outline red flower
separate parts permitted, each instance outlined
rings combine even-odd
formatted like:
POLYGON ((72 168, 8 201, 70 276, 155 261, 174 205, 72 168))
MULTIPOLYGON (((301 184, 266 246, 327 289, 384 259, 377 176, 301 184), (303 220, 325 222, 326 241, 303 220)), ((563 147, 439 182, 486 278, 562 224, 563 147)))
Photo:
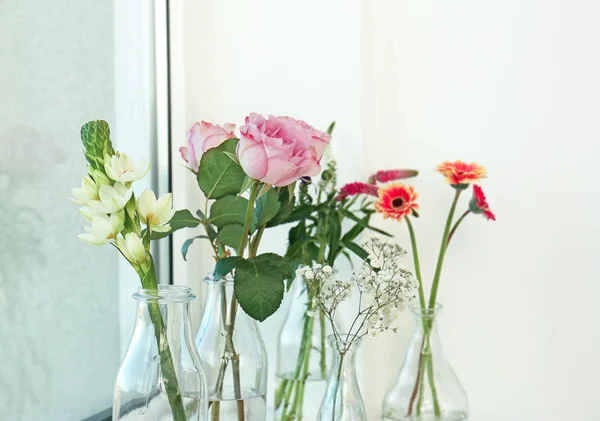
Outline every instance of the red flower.
POLYGON ((378 182, 382 183, 386 183, 391 181, 413 177, 418 175, 418 170, 411 170, 399 169, 397 170, 381 170, 377 172, 369 178, 368 182, 371 184, 375 184, 378 182))
POLYGON ((375 204, 375 209, 379 212, 383 214, 384 218, 391 218, 397 220, 401 220, 402 217, 410 215, 415 210, 419 208, 419 205, 415 202, 418 196, 413 187, 411 186, 405 186, 402 184, 396 183, 379 189, 379 200, 375 204))
POLYGON ((488 203, 487 203, 485 195, 481 187, 477 185, 473 185, 473 196, 470 202, 469 207, 471 211, 476 214, 483 214, 487 220, 496 220, 495 215, 491 211, 488 203))
POLYGON ((345 185, 341 188, 338 194, 334 200, 341 201, 350 196, 353 196, 359 194, 365 194, 374 196, 378 196, 378 188, 374 185, 361 182, 353 182, 345 185))
POLYGON ((476 182, 483 178, 487 178, 487 172, 484 167, 476 163, 468 163, 458 160, 454 162, 446 161, 437 166, 436 170, 446 177, 448 183, 454 186, 460 186, 464 188, 469 184, 476 182))

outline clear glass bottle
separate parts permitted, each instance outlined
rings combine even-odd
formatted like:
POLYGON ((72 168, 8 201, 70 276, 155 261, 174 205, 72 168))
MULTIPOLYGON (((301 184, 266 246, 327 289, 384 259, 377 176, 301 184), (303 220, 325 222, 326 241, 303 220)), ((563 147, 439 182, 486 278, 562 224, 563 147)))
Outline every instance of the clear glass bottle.
POLYGON ((331 352, 333 359, 327 383, 326 392, 321 403, 317 419, 317 421, 367 421, 366 412, 356 376, 356 359, 357 353, 362 341, 361 339, 352 341, 344 340, 347 335, 343 334, 340 339, 334 335, 330 335, 328 339, 331 348, 331 352))
POLYGON ((450 365, 444 357, 437 327, 437 322, 442 306, 438 305, 433 309, 422 309, 418 307, 411 308, 415 323, 413 334, 408 345, 404 361, 394 384, 385 396, 383 404, 383 417, 385 421, 460 421, 467 420, 469 415, 469 407, 466 393, 450 365))
POLYGON ((195 297, 188 287, 169 285, 159 285, 158 291, 140 288, 134 297, 138 302, 136 321, 130 343, 118 373, 114 392, 113 421, 141 420, 148 421, 208 421, 207 414, 208 403, 206 381, 194 342, 189 313, 189 304, 195 297))
POLYGON ((233 291, 233 277, 227 276, 215 282, 211 274, 204 279, 208 286, 203 316, 196 338, 196 344, 207 380, 209 399, 209 416, 211 421, 266 421, 267 364, 267 359, 265 346, 256 321, 249 317, 238 304, 233 291))
POLYGON ((325 393, 326 381, 331 360, 327 340, 328 335, 332 333, 331 325, 320 311, 313 311, 306 284, 302 277, 297 277, 288 293, 290 306, 278 338, 275 398, 275 419, 279 421, 287 421, 314 420, 318 412, 318 406, 314 403, 320 401, 325 393))

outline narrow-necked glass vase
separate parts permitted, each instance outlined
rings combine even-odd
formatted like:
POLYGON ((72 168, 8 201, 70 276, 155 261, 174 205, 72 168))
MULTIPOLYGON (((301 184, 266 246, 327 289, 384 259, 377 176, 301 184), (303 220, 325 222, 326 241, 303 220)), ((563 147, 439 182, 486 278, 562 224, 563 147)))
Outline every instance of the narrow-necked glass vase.
POLYGON ((332 363, 327 383, 326 391, 320 406, 317 421, 367 421, 366 411, 356 376, 356 356, 361 343, 361 339, 353 340, 346 340, 348 335, 342 334, 339 338, 334 335, 328 336, 332 357, 332 363))
POLYGON ((323 313, 315 309, 305 281, 302 277, 296 277, 292 286, 286 297, 290 302, 290 306, 278 338, 277 363, 275 376, 277 383, 275 390, 275 421, 299 421, 303 420, 312 421, 316 419, 319 407, 315 403, 320 401, 325 394, 326 382, 331 360, 327 338, 332 333, 331 324, 325 318, 323 313))
POLYGON ((209 417, 211 421, 266 421, 267 359, 265 347, 256 322, 245 313, 235 299, 232 276, 227 276, 217 281, 210 275, 204 279, 207 285, 207 292, 203 316, 196 338, 196 343, 207 379, 209 399, 209 417))
POLYGON ((383 408, 383 420, 388 421, 463 421, 468 419, 469 413, 469 407, 466 393, 449 363, 444 356, 438 332, 437 323, 442 306, 438 305, 432 309, 422 309, 418 307, 410 307, 414 318, 414 331, 407 348, 404 360, 394 384, 384 397, 383 408))
POLYGON ((189 304, 195 297, 188 287, 172 285, 159 285, 157 290, 141 289, 133 296, 138 302, 136 321, 130 343, 118 373, 114 392, 113 421, 207 421, 208 402, 206 381, 194 342, 189 312, 189 304))

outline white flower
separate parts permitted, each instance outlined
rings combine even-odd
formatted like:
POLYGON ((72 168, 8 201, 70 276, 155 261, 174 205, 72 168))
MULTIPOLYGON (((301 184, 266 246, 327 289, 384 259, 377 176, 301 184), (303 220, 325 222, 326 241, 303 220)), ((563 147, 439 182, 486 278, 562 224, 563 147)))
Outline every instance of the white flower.
POLYGON ((147 260, 149 256, 143 243, 141 238, 134 232, 130 232, 123 237, 122 235, 118 235, 116 239, 116 244, 119 249, 123 254, 131 263, 138 264, 142 264, 147 260))
POLYGON ((97 169, 91 170, 93 169, 89 169, 91 178, 93 179, 97 186, 108 185, 112 185, 113 182, 111 181, 103 171, 97 169))
POLYGON ((106 157, 105 160, 104 167, 107 175, 113 180, 124 183, 129 183, 143 178, 148 172, 150 168, 149 162, 145 160, 141 160, 137 167, 135 165, 133 161, 124 153, 118 153, 115 155, 106 157))
POLYGON ((87 204, 90 201, 99 199, 98 192, 98 188, 94 181, 88 176, 83 178, 81 188, 72 189, 72 193, 74 197, 70 199, 73 203, 83 205, 87 204))
POLYGON ((162 196, 157 200, 154 193, 150 190, 145 190, 138 199, 136 208, 139 216, 142 222, 147 225, 150 226, 153 231, 162 232, 166 232, 170 230, 169 222, 175 213, 174 209, 172 207, 172 196, 170 192, 162 196))
POLYGON ((124 215, 122 211, 108 216, 95 216, 92 220, 92 226, 85 227, 86 233, 78 236, 84 242, 95 245, 103 245, 108 240, 114 239, 119 232, 123 230, 124 220, 124 215))
POLYGON ((100 214, 99 214, 93 210, 90 206, 85 206, 80 208, 79 207, 79 211, 88 221, 92 221, 95 216, 100 216, 100 214))
POLYGON ((127 188, 123 183, 115 183, 114 186, 104 185, 100 186, 99 191, 99 200, 94 200, 87 203, 93 211, 102 214, 111 214, 120 211, 125 207, 131 196, 133 191, 132 188, 127 188))
POLYGON ((329 275, 333 274, 333 270, 331 266, 327 265, 325 265, 324 267, 323 265, 322 271, 324 274, 329 275))

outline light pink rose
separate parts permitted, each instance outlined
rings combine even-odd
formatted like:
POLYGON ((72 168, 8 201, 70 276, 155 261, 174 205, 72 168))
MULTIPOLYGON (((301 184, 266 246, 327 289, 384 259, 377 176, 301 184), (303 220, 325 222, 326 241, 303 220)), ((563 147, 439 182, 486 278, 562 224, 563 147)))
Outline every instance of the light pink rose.
POLYGON ((324 150, 331 138, 329 134, 317 130, 305 122, 289 117, 278 117, 270 115, 267 120, 261 115, 252 112, 245 120, 245 125, 240 127, 240 139, 237 149, 237 155, 241 165, 247 175, 254 179, 279 187, 288 185, 305 176, 314 176, 320 173, 320 163, 324 150))
POLYGON ((183 159, 189 164, 194 172, 198 172, 200 160, 203 153, 210 149, 218 146, 226 140, 236 137, 234 133, 235 125, 230 123, 224 124, 224 127, 203 121, 200 123, 196 122, 187 133, 187 146, 181 147, 179 150, 183 159))

